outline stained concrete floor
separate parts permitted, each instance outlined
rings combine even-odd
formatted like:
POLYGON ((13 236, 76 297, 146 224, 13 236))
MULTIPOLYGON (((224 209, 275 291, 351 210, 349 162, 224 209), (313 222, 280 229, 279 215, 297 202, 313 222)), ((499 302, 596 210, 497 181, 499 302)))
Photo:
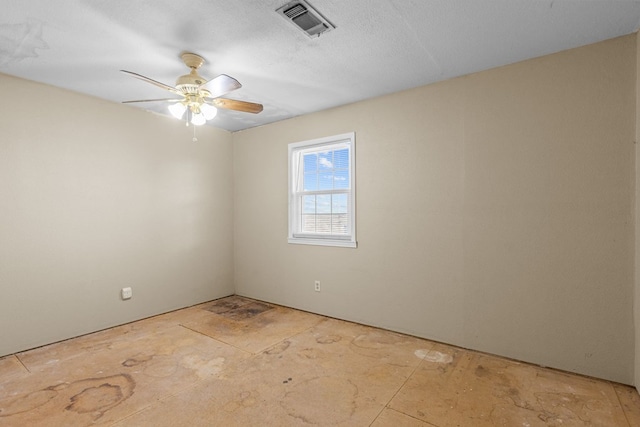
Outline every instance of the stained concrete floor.
POLYGON ((291 425, 408 426, 640 426, 640 397, 635 389, 615 383, 564 373, 369 327, 234 296, 9 356, 0 359, 0 426, 287 426, 291 425))

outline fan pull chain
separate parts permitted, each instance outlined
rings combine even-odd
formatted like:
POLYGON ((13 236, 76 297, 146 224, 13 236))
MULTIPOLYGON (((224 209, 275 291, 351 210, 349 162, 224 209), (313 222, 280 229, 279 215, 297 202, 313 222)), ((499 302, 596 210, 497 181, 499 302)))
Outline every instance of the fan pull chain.
MULTIPOLYGON (((194 113, 189 110, 191 109, 187 109, 187 114, 185 120, 185 126, 188 127, 190 126, 190 120, 189 116, 191 113, 191 117, 193 114, 194 113)), ((196 127, 194 124, 193 129, 193 136, 192 140, 193 142, 197 142, 198 140, 196 136, 196 127)))

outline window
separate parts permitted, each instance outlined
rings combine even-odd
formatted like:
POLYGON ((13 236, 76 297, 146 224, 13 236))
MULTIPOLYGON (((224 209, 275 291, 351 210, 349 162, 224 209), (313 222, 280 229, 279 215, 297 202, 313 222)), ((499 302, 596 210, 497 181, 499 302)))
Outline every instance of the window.
POLYGON ((289 144, 289 243, 335 246, 356 247, 355 230, 355 133, 349 133, 313 140, 289 144))

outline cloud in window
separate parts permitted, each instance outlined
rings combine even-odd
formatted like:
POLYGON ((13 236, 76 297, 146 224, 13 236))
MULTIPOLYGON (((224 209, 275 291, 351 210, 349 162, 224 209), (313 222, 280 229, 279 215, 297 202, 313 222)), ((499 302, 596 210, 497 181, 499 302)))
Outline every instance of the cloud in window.
POLYGON ((320 157, 319 162, 321 165, 327 168, 333 168, 333 166, 332 162, 325 157, 320 157))

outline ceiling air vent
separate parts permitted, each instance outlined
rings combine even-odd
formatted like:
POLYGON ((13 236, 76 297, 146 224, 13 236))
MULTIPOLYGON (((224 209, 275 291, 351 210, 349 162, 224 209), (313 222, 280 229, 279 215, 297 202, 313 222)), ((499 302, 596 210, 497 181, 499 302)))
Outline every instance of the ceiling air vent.
POLYGON ((283 16, 287 20, 303 31, 310 37, 316 37, 335 28, 334 26, 307 2, 302 0, 289 2, 275 11, 283 16))

